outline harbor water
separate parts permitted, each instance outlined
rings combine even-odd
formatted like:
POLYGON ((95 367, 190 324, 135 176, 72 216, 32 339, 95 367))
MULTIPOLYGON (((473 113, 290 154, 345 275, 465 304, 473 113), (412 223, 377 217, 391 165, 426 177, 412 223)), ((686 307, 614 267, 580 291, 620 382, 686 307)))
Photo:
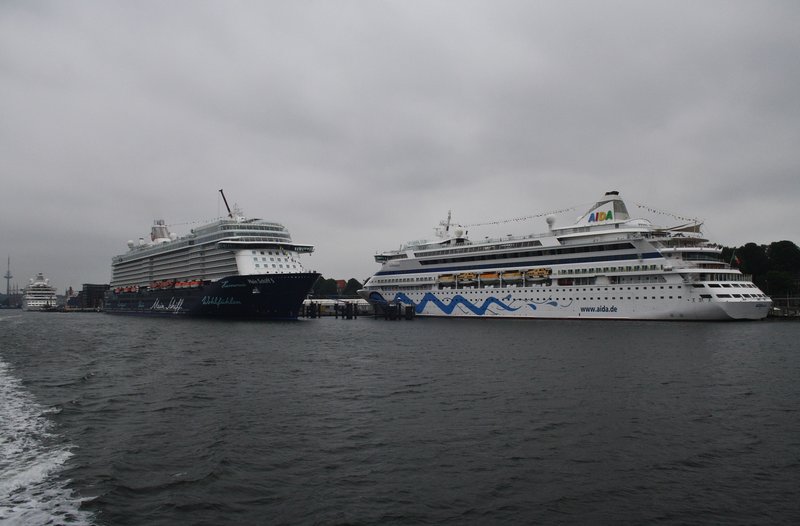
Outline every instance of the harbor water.
POLYGON ((272 323, 120 317, 96 313, 66 314, 0 310, 0 524, 160 525, 222 524, 800 524, 800 323, 776 321, 721 323, 431 319, 407 321, 316 319, 272 323))

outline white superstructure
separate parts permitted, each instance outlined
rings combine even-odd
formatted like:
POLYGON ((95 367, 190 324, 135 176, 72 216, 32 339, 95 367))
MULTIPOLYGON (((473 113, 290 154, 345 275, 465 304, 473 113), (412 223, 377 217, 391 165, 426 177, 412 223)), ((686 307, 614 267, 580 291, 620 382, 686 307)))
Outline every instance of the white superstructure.
POLYGON ((451 228, 449 217, 436 242, 411 242, 397 250, 377 254, 374 259, 383 265, 358 294, 379 307, 400 304, 413 306, 419 316, 439 316, 602 319, 709 320, 765 318, 772 302, 746 275, 721 260, 722 248, 703 238, 698 222, 689 222, 669 228, 656 227, 649 220, 632 218, 618 192, 608 192, 572 225, 558 228, 548 216, 548 231, 542 234, 472 242, 461 229, 451 228))
POLYGON ((193 229, 187 235, 180 237, 170 232, 164 220, 156 220, 151 230, 151 240, 147 242, 141 238, 138 243, 128 241, 129 252, 112 258, 111 289, 144 287, 163 281, 190 283, 194 280, 205 281, 214 281, 233 275, 299 274, 306 272, 300 261, 299 255, 313 252, 313 245, 293 243, 288 230, 281 224, 264 220, 244 217, 237 209, 230 216, 193 229))
POLYGON ((56 307, 57 301, 56 288, 49 285, 49 279, 44 278, 43 273, 38 273, 35 278, 30 279, 28 284, 24 289, 22 297, 22 309, 32 311, 52 309, 56 307))

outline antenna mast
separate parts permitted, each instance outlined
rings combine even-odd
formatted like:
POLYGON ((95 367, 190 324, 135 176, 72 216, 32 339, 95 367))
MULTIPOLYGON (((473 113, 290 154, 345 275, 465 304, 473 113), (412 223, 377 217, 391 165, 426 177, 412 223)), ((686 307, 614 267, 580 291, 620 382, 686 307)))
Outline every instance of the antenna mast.
POLYGON ((10 271, 10 255, 8 258, 8 269, 4 277, 6 279, 7 283, 7 290, 6 294, 10 296, 10 281, 13 277, 10 271))
POLYGON ((225 205, 228 212, 228 216, 229 218, 233 218, 230 207, 229 206, 223 191, 223 189, 219 189, 219 191, 221 195, 225 205))

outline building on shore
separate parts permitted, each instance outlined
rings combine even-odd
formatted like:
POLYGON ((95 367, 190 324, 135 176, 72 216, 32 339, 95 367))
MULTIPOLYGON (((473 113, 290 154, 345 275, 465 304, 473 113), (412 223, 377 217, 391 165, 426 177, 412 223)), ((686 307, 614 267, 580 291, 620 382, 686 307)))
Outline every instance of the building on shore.
POLYGON ((97 310, 102 310, 104 305, 104 297, 105 293, 109 288, 109 284, 82 284, 82 290, 75 294, 68 290, 66 306, 68 309, 97 310))

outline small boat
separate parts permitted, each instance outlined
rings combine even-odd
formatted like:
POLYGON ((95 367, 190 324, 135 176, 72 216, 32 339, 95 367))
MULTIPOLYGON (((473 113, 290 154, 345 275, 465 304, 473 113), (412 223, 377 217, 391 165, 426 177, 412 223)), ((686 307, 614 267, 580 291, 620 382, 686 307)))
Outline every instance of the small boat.
POLYGON ((486 273, 481 273, 479 276, 480 281, 483 283, 495 283, 499 281, 499 273, 495 272, 488 272, 486 273))
POLYGON ((466 284, 473 283, 476 281, 477 276, 475 273, 471 273, 467 272, 469 273, 463 273, 458 275, 457 277, 457 281, 462 284, 466 284))
POLYGON ((442 284, 453 284, 455 281, 455 276, 451 274, 443 274, 445 275, 440 275, 438 278, 438 282, 442 284))
POLYGON ((531 280, 537 281, 541 281, 546 279, 550 276, 551 272, 551 268, 537 268, 528 270, 525 274, 526 279, 531 280))
POLYGON ((503 272, 501 276, 504 282, 518 282, 522 280, 522 271, 506 271, 508 272, 503 272))

